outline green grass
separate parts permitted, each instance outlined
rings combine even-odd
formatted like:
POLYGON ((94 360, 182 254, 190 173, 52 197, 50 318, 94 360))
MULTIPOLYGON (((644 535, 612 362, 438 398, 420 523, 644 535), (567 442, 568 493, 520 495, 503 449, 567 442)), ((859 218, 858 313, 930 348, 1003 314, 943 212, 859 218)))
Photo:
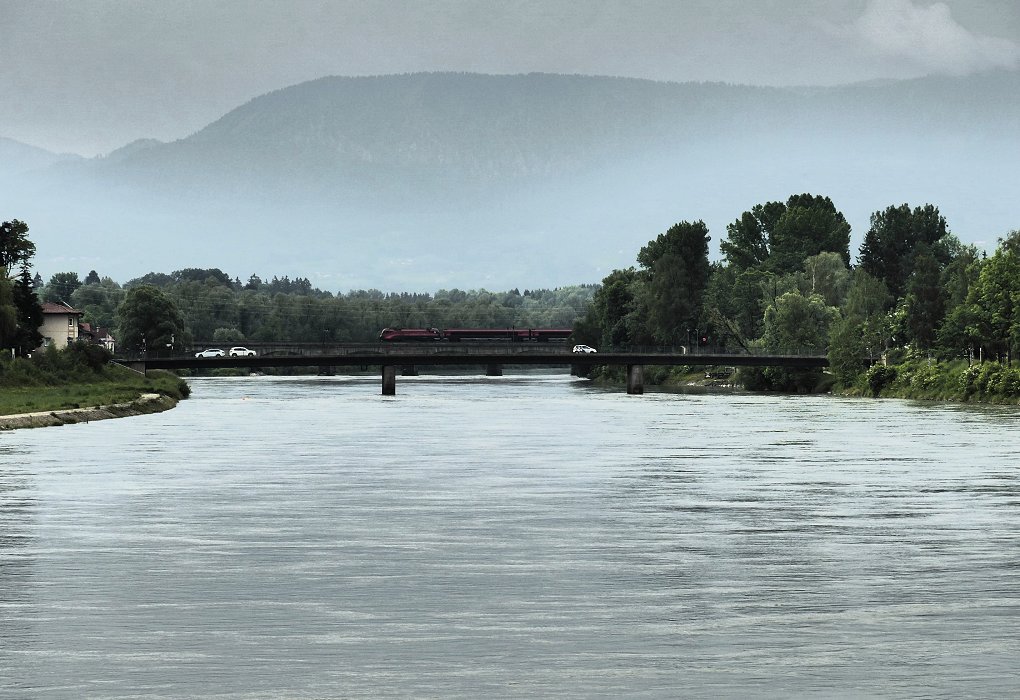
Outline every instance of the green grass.
POLYGON ((182 379, 168 372, 150 372, 146 377, 117 366, 107 366, 98 371, 81 372, 78 377, 51 377, 34 375, 27 377, 20 373, 14 377, 0 373, 0 415, 53 411, 129 402, 146 393, 156 393, 179 399, 186 398, 191 390, 182 379))

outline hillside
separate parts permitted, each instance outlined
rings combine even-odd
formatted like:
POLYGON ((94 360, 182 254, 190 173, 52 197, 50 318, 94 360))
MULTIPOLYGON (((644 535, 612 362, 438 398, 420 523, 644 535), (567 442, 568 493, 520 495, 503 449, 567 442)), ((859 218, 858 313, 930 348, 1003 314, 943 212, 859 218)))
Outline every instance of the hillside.
POLYGON ((636 249, 679 219, 705 219, 717 245, 726 224, 755 203, 803 191, 827 194, 847 214, 858 242, 871 212, 896 202, 935 202, 964 241, 990 241, 1019 224, 1013 198, 1019 184, 1014 165, 1020 155, 1020 72, 999 72, 965 78, 935 78, 829 88, 787 89, 558 75, 419 74, 357 78, 328 77, 272 92, 239 107, 191 136, 171 143, 139 141, 104 158, 76 161, 36 159, 32 176, 13 182, 5 214, 31 223, 43 272, 92 269, 121 278, 191 265, 306 276, 323 288, 437 289, 444 286, 510 288, 598 281, 610 268, 631 265, 636 249))

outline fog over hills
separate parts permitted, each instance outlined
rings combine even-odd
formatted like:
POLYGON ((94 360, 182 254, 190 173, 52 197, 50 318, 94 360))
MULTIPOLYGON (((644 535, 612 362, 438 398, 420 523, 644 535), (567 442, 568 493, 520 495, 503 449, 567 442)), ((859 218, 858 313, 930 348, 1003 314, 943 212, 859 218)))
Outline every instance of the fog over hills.
POLYGON ((146 272, 217 266, 235 275, 301 275, 324 289, 434 290, 445 287, 528 288, 598 281, 613 268, 631 266, 639 247, 679 220, 706 220, 716 247, 728 224, 754 204, 802 192, 829 195, 853 225, 853 255, 874 210, 901 203, 938 205, 961 240, 987 245, 1020 224, 1016 194, 1020 188, 1020 73, 1001 71, 960 78, 929 78, 829 88, 773 88, 540 74, 506 76, 442 73, 314 80, 257 97, 187 138, 168 143, 142 139, 95 160, 60 156, 0 138, 2 217, 27 220, 38 247, 36 265, 42 273, 97 270, 122 282, 146 272))

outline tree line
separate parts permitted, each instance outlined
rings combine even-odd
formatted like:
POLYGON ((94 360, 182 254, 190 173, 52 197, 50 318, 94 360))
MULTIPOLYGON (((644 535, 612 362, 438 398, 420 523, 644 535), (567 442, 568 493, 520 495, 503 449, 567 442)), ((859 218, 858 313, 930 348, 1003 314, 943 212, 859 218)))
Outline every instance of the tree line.
POLYGON ((307 278, 274 277, 268 281, 252 274, 245 283, 217 268, 204 269, 190 268, 167 273, 153 272, 122 284, 91 270, 83 281, 76 272, 56 272, 45 285, 37 278, 38 295, 45 301, 66 303, 83 313, 83 322, 112 330, 121 353, 167 354, 192 348, 195 344, 265 344, 272 343, 323 344, 376 341, 383 327, 527 327, 531 328, 570 327, 586 309, 596 285, 502 292, 452 289, 428 293, 386 293, 373 289, 334 294, 314 287, 307 278))
MULTIPOLYGON (((637 251, 636 266, 612 271, 600 284, 523 291, 441 290, 434 293, 385 293, 374 289, 335 294, 315 288, 308 279, 250 277, 244 282, 215 268, 150 273, 122 285, 91 270, 82 281, 76 272, 57 272, 46 283, 30 269, 35 250, 23 221, 4 222, 0 232, 0 346, 20 353, 39 345, 40 300, 66 303, 84 313, 84 322, 111 329, 123 352, 173 353, 200 343, 230 344, 371 342, 383 327, 573 327, 575 340, 606 350, 707 345, 728 351, 828 354, 834 378, 847 387, 859 381, 874 361, 910 358, 996 360, 1009 364, 1020 348, 1020 231, 1007 233, 990 256, 958 241, 935 205, 893 205, 873 213, 855 264, 850 263, 850 224, 827 196, 796 194, 785 200, 754 205, 729 224, 720 245, 723 260, 709 261, 709 231, 703 221, 680 221, 637 251)), ((817 371, 744 370, 742 379, 749 388, 794 391, 813 390, 822 379, 817 371)))
MULTIPOLYGON (((828 197, 797 193, 783 202, 773 201, 755 205, 729 224, 720 246, 722 261, 708 261, 709 228, 701 221, 681 221, 638 250, 637 266, 614 271, 603 280, 586 315, 574 329, 580 341, 606 348, 710 345, 719 350, 799 354, 828 354, 833 375, 843 386, 853 386, 879 357, 894 361, 919 356, 945 360, 960 358, 1010 360, 1020 349, 1020 231, 1007 233, 991 257, 956 239, 936 205, 893 205, 873 213, 854 266, 849 255, 850 225, 828 197)), ((741 371, 742 381, 751 389, 810 391, 821 383, 820 370, 802 371, 774 368, 741 371)))

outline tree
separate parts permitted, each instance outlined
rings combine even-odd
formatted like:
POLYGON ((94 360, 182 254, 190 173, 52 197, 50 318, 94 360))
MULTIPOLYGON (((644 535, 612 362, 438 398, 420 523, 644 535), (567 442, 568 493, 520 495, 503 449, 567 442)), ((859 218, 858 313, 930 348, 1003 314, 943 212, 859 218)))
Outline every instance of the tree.
POLYGON ((12 285, 5 274, 0 274, 0 347, 5 349, 14 347, 18 328, 18 315, 14 300, 12 285))
POLYGON ((776 222, 770 240, 769 268, 780 273, 789 273, 800 270, 806 259, 824 252, 837 253, 843 260, 844 264, 849 264, 850 225, 828 197, 802 194, 791 196, 787 203, 787 209, 776 222))
POLYGON ((184 328, 183 318, 178 308, 171 298, 157 288, 149 285, 142 285, 129 289, 117 312, 119 324, 118 333, 122 347, 150 355, 177 343, 183 342, 184 328))
POLYGON ((925 245, 915 258, 914 268, 907 282, 904 303, 906 317, 905 324, 910 339, 921 349, 928 350, 934 345, 937 335, 937 331, 945 316, 945 304, 944 291, 941 285, 941 271, 938 263, 925 245))
POLYGON ((859 259, 860 267, 870 274, 884 281, 892 294, 897 298, 902 297, 908 277, 913 270, 915 260, 921 243, 936 253, 937 258, 942 265, 947 263, 953 247, 944 240, 948 233, 946 222, 935 206, 928 204, 911 210, 908 204, 888 207, 871 215, 870 226, 860 249, 859 259))
POLYGON ((727 227, 727 239, 720 242, 720 249, 729 264, 741 270, 764 266, 778 274, 794 273, 800 269, 805 259, 823 252, 837 253, 848 266, 850 226, 829 198, 805 193, 789 197, 786 203, 772 202, 756 205, 727 227))
POLYGON ((28 226, 20 221, 14 220, 0 224, 0 348, 10 348, 21 354, 29 352, 42 344, 42 337, 38 330, 42 323, 42 309, 35 295, 30 262, 35 252, 35 245, 28 237, 28 226), (22 271, 15 282, 10 281, 10 271, 16 265, 20 265, 22 271))
POLYGON ((643 278, 633 267, 625 270, 615 270, 603 280, 602 285, 593 296, 589 313, 594 326, 598 328, 600 333, 599 345, 604 348, 627 348, 645 344, 649 337, 646 320, 647 315, 641 303, 643 278))
MULTIPOLYGON (((775 305, 769 307, 765 314, 762 344, 769 352, 794 353, 823 353, 827 352, 831 326, 839 317, 838 310, 825 304, 824 300, 816 294, 806 297, 798 292, 788 292, 780 297, 775 305)), ((771 367, 763 370, 766 387, 777 390, 805 392, 815 390, 822 378, 822 371, 817 369, 791 369, 771 367)))
POLYGON ((43 342, 43 337, 39 330, 44 320, 43 310, 34 289, 31 271, 28 262, 22 262, 21 271, 13 286, 13 300, 17 313, 18 328, 13 345, 17 350, 19 355, 24 355, 41 346, 43 342))
POLYGON ((851 280, 849 271, 842 256, 834 252, 822 252, 817 255, 809 257, 803 261, 803 274, 801 278, 801 291, 806 296, 817 294, 823 297, 827 305, 838 307, 843 305, 851 280))
POLYGON ((43 291, 42 295, 43 301, 57 303, 69 303, 72 295, 82 284, 76 272, 59 272, 52 276, 43 291))
POLYGON ((71 294, 70 303, 73 307, 83 312, 83 321, 98 327, 111 328, 116 322, 116 309, 123 300, 126 292, 114 281, 108 277, 104 277, 96 284, 87 284, 80 287, 71 294))
POLYGON ((84 281, 84 285, 100 284, 101 280, 98 274, 95 270, 91 270, 86 277, 84 281))
POLYGON ((28 225, 18 220, 5 221, 0 224, 0 269, 7 275, 16 266, 24 262, 30 261, 35 252, 35 244, 28 237, 28 225))
POLYGON ((231 344, 243 342, 244 338, 240 331, 232 327, 223 327, 215 329, 213 333, 212 339, 215 343, 222 344, 231 344))
POLYGON ((851 316, 836 320, 831 326, 828 356, 831 370, 837 381, 844 386, 851 386, 860 375, 867 369, 869 349, 866 344, 864 322, 860 317, 851 316))
POLYGON ((1009 359, 1020 350, 1020 258, 1009 245, 1000 245, 995 254, 986 261, 975 284, 971 288, 969 302, 973 304, 977 325, 976 331, 985 347, 995 353, 1006 354, 1009 359))
POLYGON ((844 307, 844 315, 858 324, 864 349, 869 357, 873 359, 884 349, 891 335, 889 313, 894 301, 888 291, 884 282, 857 268, 853 273, 851 285, 847 295, 844 307))
POLYGON ((805 296, 797 292, 788 292, 780 297, 775 305, 768 308, 765 312, 763 342, 766 349, 773 352, 796 353, 812 353, 823 352, 827 349, 830 324, 838 314, 837 310, 825 304, 824 299, 817 295, 805 296))
POLYGON ((703 297, 710 275, 710 265, 708 261, 709 230, 703 221, 691 222, 684 221, 675 225, 642 248, 636 258, 648 274, 644 289, 649 329, 655 340, 662 343, 679 344, 686 339, 688 320, 700 317, 703 297))
POLYGON ((769 243, 775 223, 786 209, 785 205, 780 202, 770 202, 763 205, 755 205, 751 211, 746 211, 733 223, 727 226, 727 239, 720 241, 720 249, 729 265, 742 270, 762 265, 767 261, 769 253, 769 243))
MULTIPOLYGON (((766 290, 772 289, 776 275, 759 267, 744 269, 727 266, 715 265, 704 298, 704 308, 705 318, 716 330, 735 340, 738 345, 747 350, 751 341, 761 335, 766 302, 766 290)), ((775 297, 769 293, 768 300, 773 302, 775 297)))

